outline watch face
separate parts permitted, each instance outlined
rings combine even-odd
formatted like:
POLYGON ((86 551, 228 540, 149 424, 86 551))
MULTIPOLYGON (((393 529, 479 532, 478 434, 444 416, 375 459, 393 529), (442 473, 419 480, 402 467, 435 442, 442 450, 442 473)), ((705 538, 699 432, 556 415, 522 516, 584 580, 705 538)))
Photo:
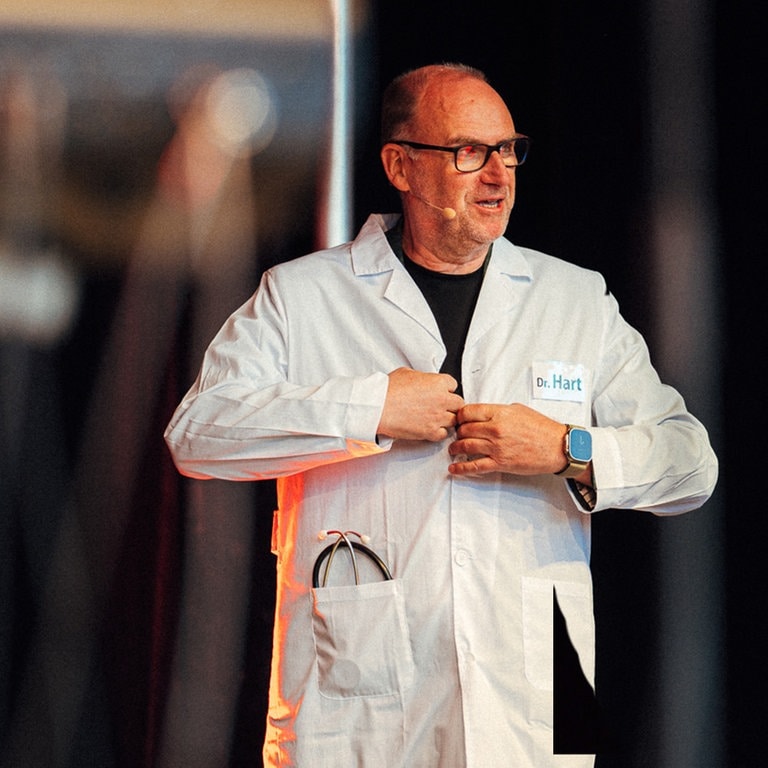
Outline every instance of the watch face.
POLYGON ((592 456, 592 444, 591 435, 587 430, 573 428, 569 434, 569 451, 572 458, 577 461, 583 461, 587 462, 591 460, 592 456))

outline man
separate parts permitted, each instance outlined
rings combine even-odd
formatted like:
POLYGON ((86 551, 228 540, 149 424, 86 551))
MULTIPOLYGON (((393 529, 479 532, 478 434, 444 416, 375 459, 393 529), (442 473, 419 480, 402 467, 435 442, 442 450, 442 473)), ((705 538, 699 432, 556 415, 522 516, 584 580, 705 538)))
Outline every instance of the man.
POLYGON ((594 676, 591 580, 589 571, 590 511, 619 507, 672 515, 701 506, 716 483, 717 463, 703 426, 687 412, 679 394, 659 382, 641 337, 625 323, 599 275, 514 244, 503 237, 514 201, 516 168, 525 158, 527 139, 518 133, 505 103, 479 72, 460 65, 434 65, 397 78, 384 95, 382 163, 388 179, 401 195, 403 215, 371 215, 354 242, 288 262, 266 272, 258 292, 227 321, 206 354, 199 377, 175 413, 165 436, 180 470, 191 477, 242 480, 277 477, 279 495, 273 537, 278 563, 278 587, 265 764, 307 766, 532 767, 592 765, 591 756, 552 755, 552 657, 553 589, 588 680, 594 676), (371 574, 340 584, 354 551, 361 572, 365 554, 356 531, 392 572, 390 581, 371 574), (343 533, 341 546, 328 554, 327 530, 343 533))

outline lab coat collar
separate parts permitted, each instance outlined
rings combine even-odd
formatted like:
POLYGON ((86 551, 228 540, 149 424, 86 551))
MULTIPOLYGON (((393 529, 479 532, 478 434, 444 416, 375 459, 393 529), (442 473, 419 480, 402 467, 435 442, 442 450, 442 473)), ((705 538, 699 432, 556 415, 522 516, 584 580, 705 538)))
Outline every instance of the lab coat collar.
MULTIPOLYGON (((359 276, 377 274, 394 269, 399 262, 389 246, 385 233, 395 225, 400 218, 400 214, 371 214, 352 243, 351 248, 353 271, 359 276)), ((532 276, 531 269, 522 251, 503 237, 494 242, 492 256, 487 269, 497 275, 504 275, 514 279, 530 280, 532 276)))
POLYGON ((389 245, 385 233, 395 225, 400 218, 400 214, 371 214, 366 221, 351 246, 353 272, 359 276, 378 274, 394 269, 399 262, 389 245))
MULTIPOLYGON (((396 224, 399 218, 399 214, 371 214, 351 246, 353 270, 357 276, 391 273, 385 292, 386 297, 422 326, 442 348, 440 333, 433 315, 421 293, 393 252, 385 235, 386 231, 396 224)), ((503 321, 520 299, 519 291, 525 289, 532 279, 532 270, 523 252, 503 237, 494 242, 491 258, 486 268, 486 274, 466 342, 468 346, 472 344, 497 323, 503 321)))

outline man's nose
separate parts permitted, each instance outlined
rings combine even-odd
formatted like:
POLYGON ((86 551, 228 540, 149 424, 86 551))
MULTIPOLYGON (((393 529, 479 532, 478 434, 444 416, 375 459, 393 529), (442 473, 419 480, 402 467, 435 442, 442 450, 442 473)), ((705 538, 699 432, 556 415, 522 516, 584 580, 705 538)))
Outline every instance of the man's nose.
POLYGON ((486 162, 482 170, 487 177, 497 180, 503 176, 506 181, 506 173, 509 169, 504 163, 498 150, 491 150, 486 162))

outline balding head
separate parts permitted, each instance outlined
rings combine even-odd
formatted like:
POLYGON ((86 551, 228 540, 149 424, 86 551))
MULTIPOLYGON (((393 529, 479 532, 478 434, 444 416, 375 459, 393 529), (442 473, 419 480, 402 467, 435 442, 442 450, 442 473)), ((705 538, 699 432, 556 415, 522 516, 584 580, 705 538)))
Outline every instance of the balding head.
POLYGON ((388 85, 383 94, 381 120, 381 142, 385 144, 406 134, 409 127, 413 124, 419 104, 429 87, 439 83, 456 82, 469 78, 488 83, 484 73, 477 69, 460 63, 446 63, 430 65, 408 71, 398 76, 388 85))

